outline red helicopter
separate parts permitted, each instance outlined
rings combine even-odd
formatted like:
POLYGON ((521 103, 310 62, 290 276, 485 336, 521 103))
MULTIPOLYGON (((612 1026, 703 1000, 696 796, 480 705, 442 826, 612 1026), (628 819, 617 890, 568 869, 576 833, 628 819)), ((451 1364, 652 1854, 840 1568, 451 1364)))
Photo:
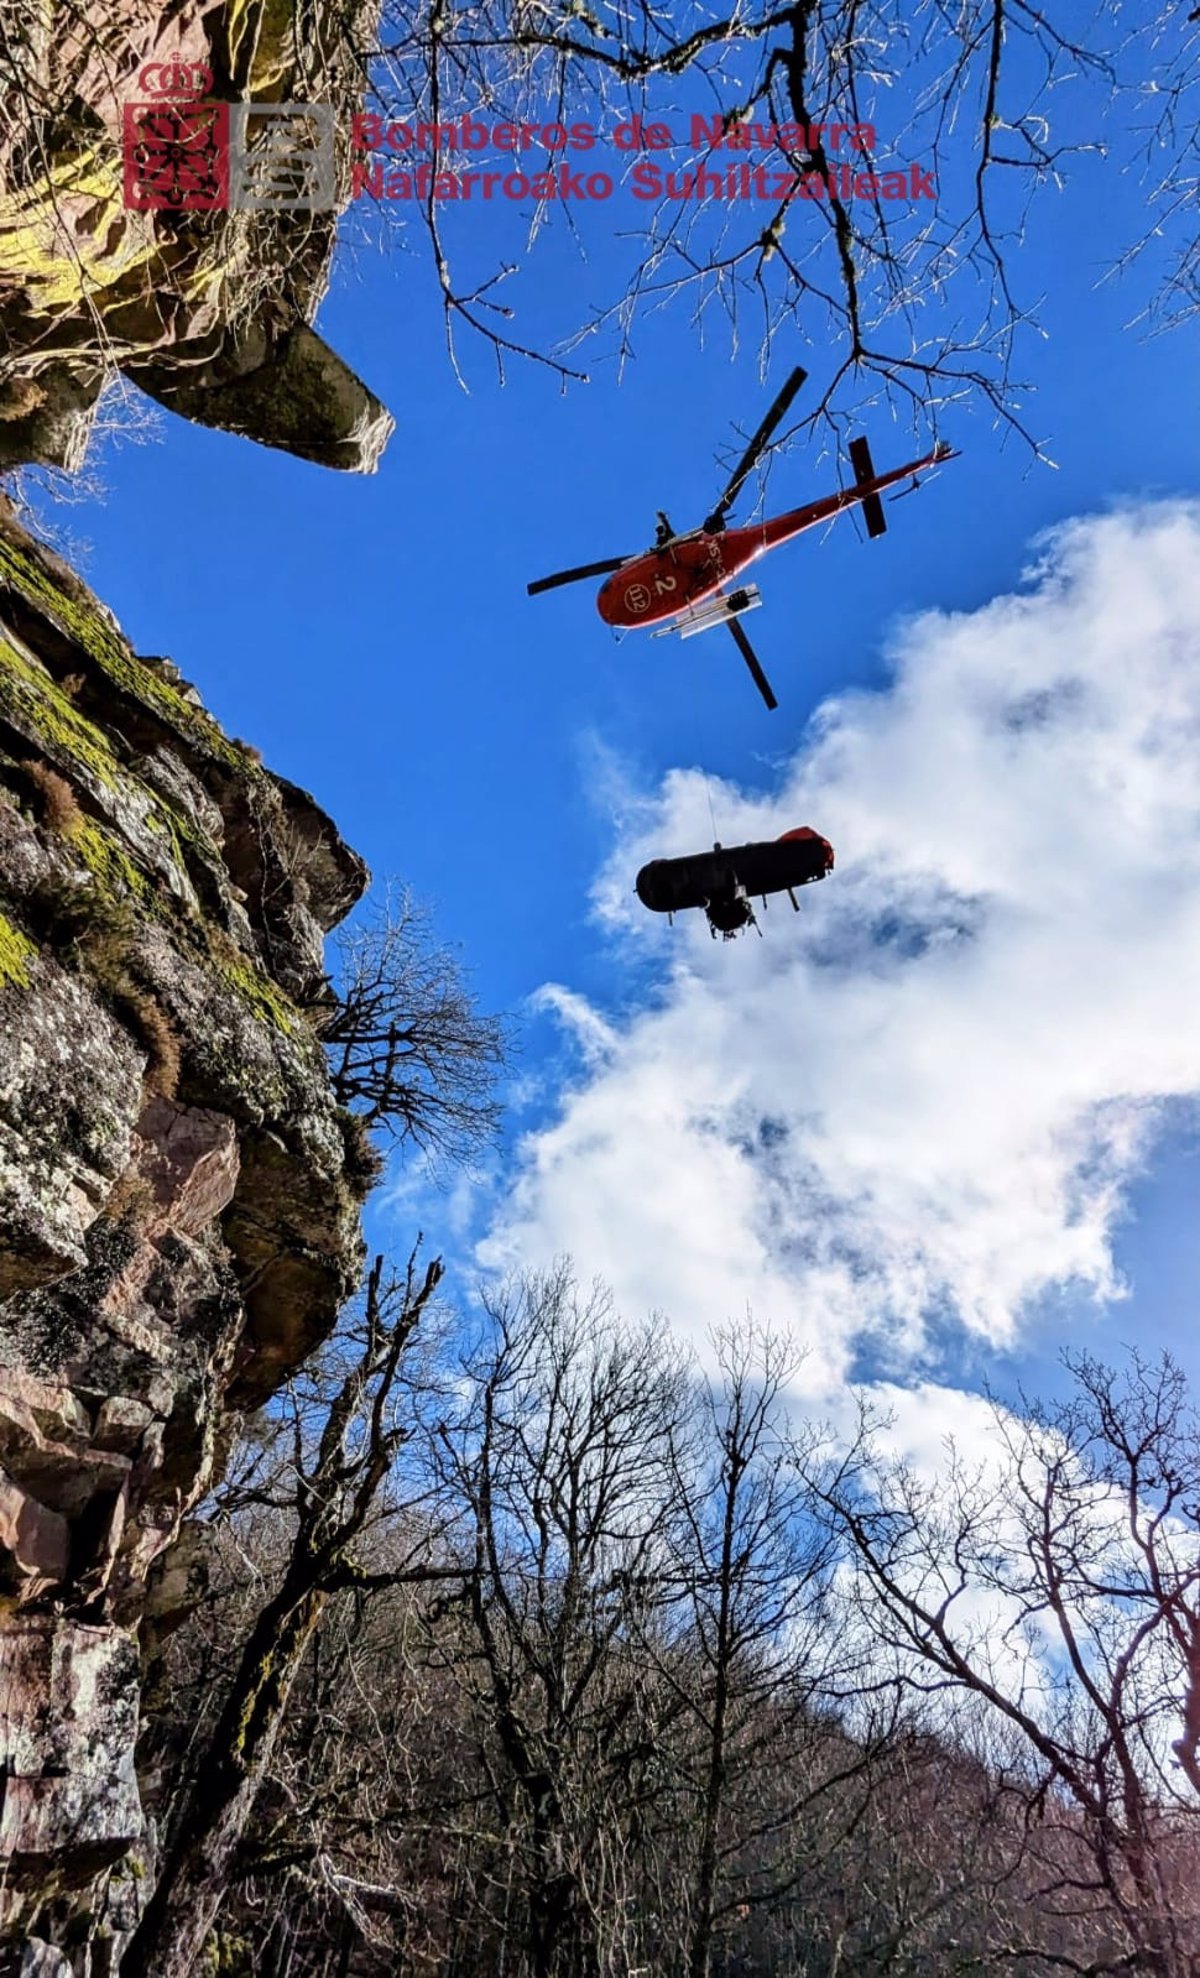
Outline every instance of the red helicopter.
POLYGON ((856 482, 852 487, 751 526, 726 530, 726 516, 807 376, 802 368, 794 369, 741 458, 718 503, 699 530, 678 536, 661 510, 655 547, 639 554, 609 558, 559 572, 527 585, 530 596, 582 579, 612 572, 596 597, 600 617, 614 628, 658 627, 657 636, 675 629, 684 639, 723 623, 728 627, 769 710, 779 705, 738 618, 763 602, 755 585, 727 588, 757 557, 857 504, 862 506, 869 537, 881 536, 887 528, 880 493, 924 469, 957 456, 944 442, 920 459, 876 476, 866 438, 852 440, 849 451, 856 482))

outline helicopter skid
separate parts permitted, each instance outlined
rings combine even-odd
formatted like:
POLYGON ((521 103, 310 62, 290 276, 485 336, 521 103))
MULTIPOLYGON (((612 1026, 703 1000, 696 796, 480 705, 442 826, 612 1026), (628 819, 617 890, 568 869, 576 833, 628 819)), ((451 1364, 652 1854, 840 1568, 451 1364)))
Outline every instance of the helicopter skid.
POLYGON ((707 603, 685 609, 672 623, 656 628, 652 633, 652 637, 663 637, 675 632, 684 640, 730 621, 762 605, 763 599, 757 586, 744 586, 735 594, 722 594, 707 603))

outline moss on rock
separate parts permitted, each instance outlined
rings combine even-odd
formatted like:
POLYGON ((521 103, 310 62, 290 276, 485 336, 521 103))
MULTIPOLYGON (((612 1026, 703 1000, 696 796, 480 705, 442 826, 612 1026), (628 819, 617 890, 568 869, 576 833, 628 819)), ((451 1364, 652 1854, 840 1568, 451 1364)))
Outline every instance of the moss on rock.
POLYGON ((124 896, 136 900, 151 914, 160 908, 144 873, 139 869, 116 836, 89 819, 81 819, 66 833, 69 842, 87 868, 102 898, 112 900, 124 896))
POLYGON ((296 1007, 266 973, 238 950, 232 942, 217 939, 210 929, 209 957, 222 980, 245 1003, 258 1018, 286 1036, 291 1036, 302 1018, 296 1007))
POLYGON ((12 639, 0 639, 0 712, 7 707, 13 718, 28 725, 44 741, 58 759, 66 758, 85 767, 100 786, 114 787, 119 769, 112 747, 102 730, 83 716, 44 667, 24 653, 12 639))
POLYGON ((32 942, 0 913, 0 987, 11 986, 25 989, 29 984, 29 963, 36 951, 32 942))
POLYGON ((0 537, 0 585, 11 590, 49 620, 104 672, 112 683, 157 714, 164 723, 244 776, 253 768, 206 711, 190 702, 179 688, 142 663, 108 623, 97 604, 55 579, 41 559, 0 537))

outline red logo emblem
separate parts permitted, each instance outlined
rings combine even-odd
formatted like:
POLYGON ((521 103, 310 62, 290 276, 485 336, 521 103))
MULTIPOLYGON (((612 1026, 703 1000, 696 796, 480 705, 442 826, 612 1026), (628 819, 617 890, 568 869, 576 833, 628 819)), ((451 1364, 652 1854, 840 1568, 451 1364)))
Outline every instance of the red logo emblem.
POLYGON ((637 583, 628 587, 625 592, 625 603, 628 609, 636 614, 641 614, 647 610, 651 601, 651 595, 648 588, 643 584, 637 583))
POLYGON ((230 168, 229 107, 226 103, 200 100, 212 86, 212 73, 205 64, 177 57, 145 65, 138 77, 139 86, 151 100, 127 103, 123 109, 124 205, 132 210, 215 211, 228 209, 230 168))

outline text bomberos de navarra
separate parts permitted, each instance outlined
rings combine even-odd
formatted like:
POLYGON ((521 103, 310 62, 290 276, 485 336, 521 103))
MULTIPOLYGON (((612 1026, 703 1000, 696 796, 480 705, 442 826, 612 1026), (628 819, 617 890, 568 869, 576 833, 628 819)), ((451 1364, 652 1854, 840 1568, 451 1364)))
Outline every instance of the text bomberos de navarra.
MULTIPOLYGON (((355 198, 437 200, 608 198, 615 189, 612 175, 557 163, 538 170, 449 169, 439 163, 445 152, 588 152, 606 141, 622 153, 672 150, 676 142, 671 125, 634 118, 618 126, 607 140, 589 123, 489 123, 467 116, 449 123, 390 123, 374 113, 361 113, 352 121, 355 153, 390 153, 389 158, 354 158, 352 191, 355 198), (433 151, 438 163, 426 157, 411 167, 401 164, 402 157, 433 151)), ((639 199, 869 199, 908 200, 937 197, 933 174, 914 163, 901 168, 865 170, 827 155, 843 144, 860 158, 872 158, 877 142, 874 126, 839 122, 768 124, 742 122, 726 125, 721 116, 691 116, 688 149, 710 153, 777 148, 789 162, 785 171, 743 160, 725 165, 697 164, 683 172, 667 171, 659 161, 641 156, 621 182, 639 199), (804 154, 824 157, 824 167, 790 163, 804 154)))

